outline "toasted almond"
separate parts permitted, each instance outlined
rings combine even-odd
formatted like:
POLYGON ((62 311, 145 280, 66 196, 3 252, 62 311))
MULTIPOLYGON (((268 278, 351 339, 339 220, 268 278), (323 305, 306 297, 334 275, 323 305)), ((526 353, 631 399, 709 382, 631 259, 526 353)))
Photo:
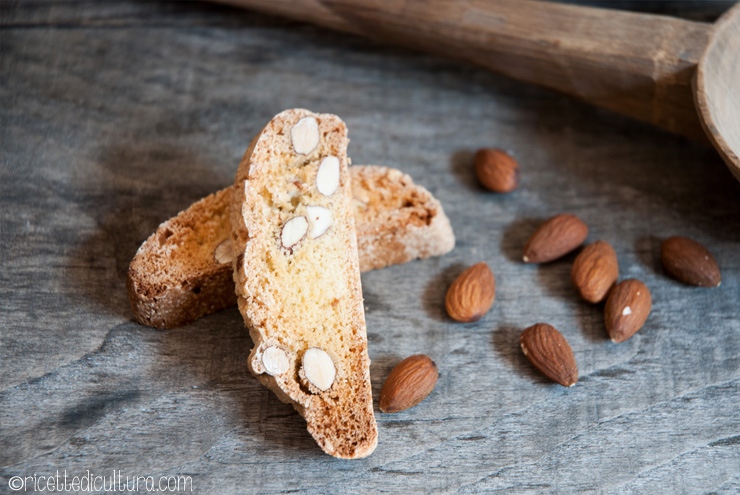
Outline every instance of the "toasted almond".
POLYGON ((281 243, 283 247, 292 251, 293 247, 305 238, 309 224, 307 218, 304 216, 297 216, 286 221, 281 229, 281 243))
POLYGON ((663 241, 661 248, 661 259, 664 270, 681 282, 691 285, 706 287, 715 287, 721 284, 721 275, 720 270, 714 257, 704 246, 689 238, 678 236, 674 236, 663 241))
POLYGON ((493 273, 485 262, 480 262, 470 267, 457 277, 448 289, 445 300, 445 305, 448 315, 456 321, 465 322, 471 322, 479 320, 491 307, 495 298, 495 279, 493 273))
POLYGON ((580 218, 571 214, 559 214, 549 219, 542 224, 529 239, 524 248, 523 259, 524 263, 543 263, 555 260, 571 252, 583 243, 588 234, 588 227, 580 218))
POLYGON ((599 240, 585 247, 575 259, 571 273, 571 279, 583 299, 592 303, 599 303, 605 299, 609 291, 617 281, 619 272, 616 252, 609 243, 599 240))
POLYGON ((552 326, 546 323, 538 323, 525 329, 522 333, 520 339, 520 345, 524 354, 537 369, 553 381, 565 387, 572 387, 578 380, 578 367, 572 349, 562 334, 552 326))
POLYGON ((320 133, 317 119, 311 116, 301 118, 291 130, 291 142, 296 153, 301 154, 306 154, 310 153, 318 146, 320 139, 320 133))
POLYGON ((434 388, 438 377, 437 367, 433 360, 426 355, 418 354, 406 358, 396 365, 388 376, 382 388, 379 405, 381 411, 387 413, 399 412, 410 408, 418 404, 430 394, 434 388))
POLYGON ((629 279, 621 282, 612 289, 607 299, 604 316, 606 328, 612 341, 618 343, 626 341, 642 328, 651 310, 651 292, 644 283, 636 279, 629 279))
POLYGON ((318 390, 322 392, 328 390, 334 383, 336 376, 336 367, 331 357, 327 352, 319 348, 313 347, 306 350, 303 355, 301 372, 306 381, 318 390))
POLYGON ((504 193, 512 191, 518 186, 519 172, 517 161, 511 156, 502 150, 491 148, 482 148, 476 152, 474 160, 476 175, 483 186, 494 192, 504 193))
POLYGON ((316 182, 317 190, 323 195, 328 197, 333 195, 338 190, 340 183, 340 163, 338 158, 334 156, 326 156, 321 162, 317 171, 316 182))
POLYGON ((214 251, 214 258, 217 264, 224 264, 231 263, 233 259, 233 250, 232 243, 231 239, 228 238, 218 244, 214 251))
POLYGON ((311 240, 319 237, 325 233, 331 226, 333 222, 333 217, 332 212, 330 209, 320 206, 307 206, 306 208, 309 221, 308 235, 311 240))
POLYGON ((281 375, 289 370, 290 362, 287 352, 283 349, 277 346, 271 346, 264 349, 262 356, 262 365, 266 373, 273 376, 281 375))

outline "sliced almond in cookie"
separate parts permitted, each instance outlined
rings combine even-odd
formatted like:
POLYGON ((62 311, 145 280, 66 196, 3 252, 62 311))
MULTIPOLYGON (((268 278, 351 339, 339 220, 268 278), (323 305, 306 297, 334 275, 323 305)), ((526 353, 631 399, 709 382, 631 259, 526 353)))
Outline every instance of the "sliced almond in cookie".
POLYGON ((280 375, 288 371, 290 364, 289 358, 286 351, 276 346, 270 346, 265 349, 262 354, 262 364, 266 372, 267 373, 273 376, 280 375))
POLYGON ((331 388, 336 376, 336 368, 330 356, 324 350, 317 348, 310 348, 303 354, 302 369, 303 375, 308 382, 320 391, 325 391, 331 388))
POLYGON ((281 241, 282 247, 289 249, 293 248, 298 243, 305 238, 309 225, 308 221, 305 216, 298 216, 286 221, 281 230, 281 241))
POLYGON ((304 117, 293 126, 290 132, 292 145, 295 152, 299 154, 309 154, 316 148, 319 143, 319 129, 317 121, 314 117, 304 117))
POLYGON ((226 239, 219 244, 214 251, 214 257, 215 261, 219 264, 229 264, 233 261, 233 256, 232 243, 230 239, 226 239))
POLYGON ((340 174, 340 167, 339 160, 334 156, 328 156, 322 160, 319 166, 316 178, 316 185, 319 192, 323 195, 328 197, 333 195, 337 190, 339 186, 340 174))
POLYGON ((306 208, 308 215, 310 225, 309 232, 309 238, 316 239, 325 233, 332 225, 332 213, 330 209, 320 206, 307 206, 306 208))

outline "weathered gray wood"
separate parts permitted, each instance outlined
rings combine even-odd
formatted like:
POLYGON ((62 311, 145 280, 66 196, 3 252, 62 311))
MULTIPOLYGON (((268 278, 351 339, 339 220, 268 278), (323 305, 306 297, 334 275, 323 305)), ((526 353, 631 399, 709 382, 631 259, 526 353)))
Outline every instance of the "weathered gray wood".
MULTIPOLYGON (((740 188, 714 151, 564 97, 447 61, 244 11, 198 3, 158 2, 42 2, 3 3, 0 45, 0 493, 8 493, 11 476, 121 472, 125 476, 190 475, 195 493, 279 493, 294 490, 323 493, 434 492, 493 493, 739 493, 740 477, 740 188), (389 164, 406 171, 443 201, 459 243, 450 255, 363 275, 375 398, 390 367, 407 355, 423 351, 437 361, 441 375, 435 392, 419 406, 397 415, 378 414, 380 441, 377 451, 365 461, 338 461, 323 454, 306 432, 303 420, 247 374, 245 363, 251 342, 236 310, 225 311, 174 331, 160 332, 133 323, 124 291, 125 270, 137 247, 160 223, 199 198, 229 183, 250 137, 274 114, 290 105, 338 113, 349 124, 353 162, 389 164), (591 227, 590 239, 608 239, 618 252, 622 277, 640 277, 653 291, 654 309, 644 330, 619 346, 607 341, 600 309, 580 302, 568 279, 572 257, 543 267, 519 264, 520 249, 538 221, 560 210, 578 213, 591 227), (519 331, 539 320, 559 327, 573 347, 582 374, 579 384, 567 390, 547 382, 529 365, 518 348, 519 331), (725 279, 719 289, 693 289, 666 278, 658 259, 660 239, 673 234, 689 235, 706 245, 719 261, 725 279), (463 266, 487 260, 497 277, 497 299, 491 312, 478 323, 463 325, 448 321, 441 306, 446 287, 463 266), (505 197, 483 192, 472 175, 471 152, 484 145, 511 149, 523 168, 521 189, 505 197)), ((672 2, 669 7, 709 21, 727 5, 672 2)))

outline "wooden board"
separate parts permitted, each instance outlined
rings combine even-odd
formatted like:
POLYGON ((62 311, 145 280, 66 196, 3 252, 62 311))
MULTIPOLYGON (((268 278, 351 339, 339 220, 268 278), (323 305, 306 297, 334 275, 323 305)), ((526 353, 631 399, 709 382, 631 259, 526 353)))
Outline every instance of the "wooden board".
MULTIPOLYGON (((93 475, 190 476, 194 493, 431 493, 738 493, 740 489, 740 187, 713 150, 602 110, 474 68, 297 23, 200 2, 46 1, 3 3, 0 33, 0 439, 0 493, 10 493, 13 476, 93 475), (157 225, 201 197, 230 183, 249 139, 276 113, 293 105, 340 115, 349 125, 353 163, 394 165, 440 198, 457 234, 457 248, 447 256, 363 274, 375 399, 392 365, 413 353, 427 353, 437 362, 441 375, 433 395, 414 409, 394 415, 377 414, 381 441, 375 453, 363 461, 338 461, 323 454, 306 432, 304 420, 265 389, 245 370, 251 342, 236 309, 163 333, 133 322, 124 287, 126 268, 138 246, 157 225), (645 328, 623 345, 607 340, 601 309, 579 301, 568 279, 573 256, 542 267, 519 263, 522 244, 540 221, 557 212, 578 213, 591 227, 590 240, 607 239, 618 252, 622 278, 639 277, 653 290, 654 308, 645 328), (549 383, 525 360, 517 344, 522 328, 544 320, 560 329, 573 347, 582 379, 572 390, 549 383), (659 240, 678 233, 704 243, 719 260, 724 278, 720 289, 695 289, 669 279, 659 266, 659 240), (445 288, 465 266, 486 260, 497 275, 497 299, 490 313, 475 324, 456 324, 442 310, 445 288), (522 168, 521 189, 509 195, 488 194, 477 185, 471 166, 472 153, 481 146, 498 146, 514 152, 522 168)), ((651 2, 637 5, 710 22, 730 5, 723 2, 651 2)))

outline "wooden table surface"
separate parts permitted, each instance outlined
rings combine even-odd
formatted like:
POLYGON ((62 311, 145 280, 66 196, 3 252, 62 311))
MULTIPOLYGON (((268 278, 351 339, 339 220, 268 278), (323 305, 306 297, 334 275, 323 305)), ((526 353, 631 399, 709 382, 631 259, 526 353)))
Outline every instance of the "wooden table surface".
MULTIPOLYGON (((1 3, 0 58, 0 493, 12 493, 14 476, 86 475, 190 476, 194 494, 311 492, 320 493, 740 493, 740 188, 713 150, 562 96, 464 65, 301 24, 202 2, 68 1, 37 0, 1 3), (450 255, 363 274, 374 397, 394 363, 413 353, 426 353, 437 362, 441 375, 435 390, 421 405, 396 415, 377 413, 380 439, 376 452, 365 460, 343 461, 324 455, 306 432, 304 420, 265 389, 245 369, 251 341, 235 308, 171 331, 157 331, 134 323, 125 292, 126 269, 139 244, 162 222, 205 195, 229 184, 249 140, 275 113, 294 106, 339 114, 349 125, 353 163, 390 165, 406 172, 440 198, 456 232, 457 246, 450 255), (605 239, 617 249, 623 278, 640 277, 651 289, 655 305, 644 329, 624 344, 612 344, 606 337, 601 308, 579 301, 568 278, 574 256, 540 267, 518 262, 523 244, 539 222, 557 212, 573 212, 589 223, 591 240, 605 239), (580 369, 580 382, 570 390, 548 382, 526 361, 517 344, 522 329, 540 320, 556 325, 571 343, 580 369), (717 289, 689 288, 667 277, 659 265, 660 240, 675 234, 691 236, 712 250, 723 271, 723 284, 717 289), (477 324, 457 324, 447 318, 442 307, 446 288, 464 266, 486 260, 498 279, 495 307, 477 324), (522 165, 521 188, 508 196, 487 193, 475 182, 471 154, 483 145, 509 149, 522 165)), ((727 2, 637 2, 637 8, 711 21, 730 6, 727 2)))

